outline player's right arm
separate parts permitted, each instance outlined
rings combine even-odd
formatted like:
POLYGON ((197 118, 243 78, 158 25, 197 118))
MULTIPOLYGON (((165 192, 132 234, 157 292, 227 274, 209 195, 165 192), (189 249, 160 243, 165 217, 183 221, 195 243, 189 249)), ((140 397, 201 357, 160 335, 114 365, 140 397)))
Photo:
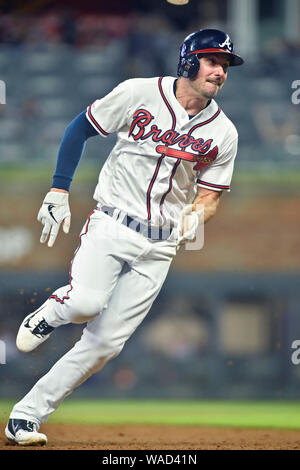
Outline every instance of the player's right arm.
POLYGON ((132 80, 126 80, 113 89, 110 93, 101 99, 97 100, 71 122, 65 131, 59 151, 56 169, 54 174, 52 187, 46 196, 38 215, 38 220, 41 221, 44 227, 40 241, 43 243, 48 239, 48 246, 50 247, 54 245, 61 223, 64 231, 67 233, 70 225, 70 212, 68 200, 68 192, 76 169, 84 149, 85 142, 89 137, 100 134, 104 137, 121 128, 127 121, 131 110, 132 94, 133 85, 132 80))
POLYGON ((85 112, 82 112, 70 123, 65 132, 60 146, 55 173, 54 172, 52 187, 45 197, 37 217, 43 226, 40 242, 43 243, 48 239, 48 246, 52 247, 56 239, 61 224, 64 232, 68 233, 70 228, 71 216, 68 199, 69 195, 69 190, 74 174, 83 152, 86 140, 90 137, 98 134, 90 123, 86 117, 85 112))

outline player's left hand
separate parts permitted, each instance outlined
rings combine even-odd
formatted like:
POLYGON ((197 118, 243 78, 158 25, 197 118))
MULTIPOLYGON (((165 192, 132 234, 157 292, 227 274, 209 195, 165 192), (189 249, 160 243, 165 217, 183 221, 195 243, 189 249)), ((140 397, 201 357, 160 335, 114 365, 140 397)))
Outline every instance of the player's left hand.
POLYGON ((179 247, 189 240, 190 241, 194 240, 199 222, 199 218, 197 212, 195 212, 193 208, 193 204, 185 206, 181 213, 179 222, 178 235, 178 239, 177 246, 179 247))
POLYGON ((48 243, 48 247, 52 247, 56 239, 61 223, 63 228, 64 233, 68 233, 70 228, 71 218, 71 214, 68 200, 69 194, 64 192, 50 191, 47 194, 38 213, 37 220, 41 222, 44 226, 40 240, 41 244, 45 242, 49 235, 48 243))

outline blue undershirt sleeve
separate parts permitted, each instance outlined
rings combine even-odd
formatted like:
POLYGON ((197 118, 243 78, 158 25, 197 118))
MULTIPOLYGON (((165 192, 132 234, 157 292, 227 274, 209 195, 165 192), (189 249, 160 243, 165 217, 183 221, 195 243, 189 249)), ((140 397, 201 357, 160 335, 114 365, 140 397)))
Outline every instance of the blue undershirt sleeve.
POLYGON ((52 187, 63 189, 69 191, 70 186, 75 172, 83 152, 86 141, 89 137, 99 135, 98 133, 86 118, 86 112, 82 111, 68 126, 65 132, 60 145, 55 173, 54 172, 52 187))

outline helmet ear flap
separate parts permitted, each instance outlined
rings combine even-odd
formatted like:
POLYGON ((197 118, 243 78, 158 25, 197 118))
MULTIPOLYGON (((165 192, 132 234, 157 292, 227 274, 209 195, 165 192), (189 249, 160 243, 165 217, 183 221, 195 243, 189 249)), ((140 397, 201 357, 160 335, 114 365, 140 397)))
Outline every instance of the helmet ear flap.
POLYGON ((180 62, 179 62, 177 74, 178 76, 182 76, 186 78, 194 78, 197 74, 199 70, 200 64, 199 60, 196 54, 192 54, 190 55, 186 55, 180 58, 180 62))

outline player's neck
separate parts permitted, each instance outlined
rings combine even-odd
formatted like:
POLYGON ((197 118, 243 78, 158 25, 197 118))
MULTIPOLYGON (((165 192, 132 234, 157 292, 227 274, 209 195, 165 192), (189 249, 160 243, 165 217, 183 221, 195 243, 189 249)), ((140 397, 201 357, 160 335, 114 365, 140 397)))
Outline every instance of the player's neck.
POLYGON ((175 95, 182 107, 186 110, 189 115, 195 115, 202 111, 207 106, 209 101, 208 99, 195 94, 193 90, 189 87, 187 82, 183 80, 178 79, 176 82, 176 90, 175 95))

